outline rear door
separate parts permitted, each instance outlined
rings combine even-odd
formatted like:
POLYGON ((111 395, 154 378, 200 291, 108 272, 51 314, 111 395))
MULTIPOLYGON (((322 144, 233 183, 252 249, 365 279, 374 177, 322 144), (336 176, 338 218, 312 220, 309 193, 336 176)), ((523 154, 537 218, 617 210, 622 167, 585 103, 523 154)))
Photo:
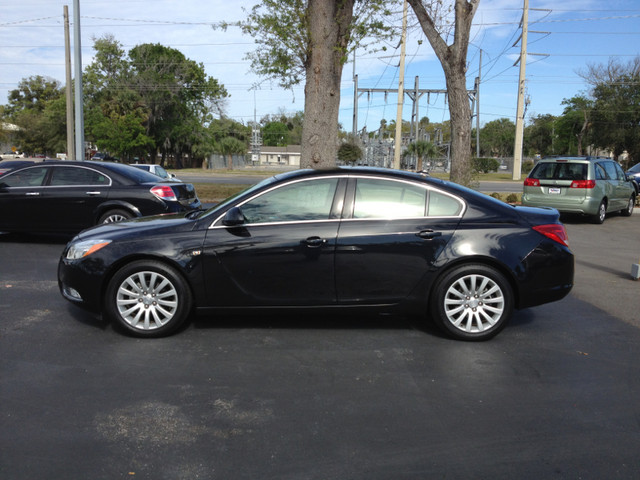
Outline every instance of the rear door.
POLYGON ((79 231, 95 224, 98 206, 108 197, 111 180, 108 176, 97 170, 83 166, 65 165, 55 165, 52 170, 42 197, 46 200, 48 214, 42 219, 47 231, 79 231))
POLYGON ((336 249, 336 283, 338 302, 342 304, 384 304, 397 303, 411 294, 426 277, 453 234, 464 211, 465 205, 461 200, 444 192, 414 182, 392 179, 383 179, 364 176, 350 179, 345 205, 343 221, 340 228, 336 249))

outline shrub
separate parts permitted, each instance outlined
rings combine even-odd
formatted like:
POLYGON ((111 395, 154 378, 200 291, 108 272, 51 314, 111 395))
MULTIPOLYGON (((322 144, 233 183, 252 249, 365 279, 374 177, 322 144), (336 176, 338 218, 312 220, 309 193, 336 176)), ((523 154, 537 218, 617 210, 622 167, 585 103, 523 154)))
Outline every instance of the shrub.
POLYGON ((472 158, 472 168, 476 171, 482 173, 488 173, 499 170, 500 163, 497 159, 491 158, 482 157, 478 158, 472 158))

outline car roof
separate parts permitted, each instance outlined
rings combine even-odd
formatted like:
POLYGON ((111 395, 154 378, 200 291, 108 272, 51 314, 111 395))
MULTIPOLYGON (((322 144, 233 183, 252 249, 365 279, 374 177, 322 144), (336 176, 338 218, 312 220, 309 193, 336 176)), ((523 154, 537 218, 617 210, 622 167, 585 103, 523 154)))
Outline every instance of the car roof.
POLYGON ((595 161, 613 160, 609 157, 587 156, 552 156, 550 157, 546 157, 542 158, 539 162, 555 162, 559 161, 561 162, 574 161, 597 162, 595 161))

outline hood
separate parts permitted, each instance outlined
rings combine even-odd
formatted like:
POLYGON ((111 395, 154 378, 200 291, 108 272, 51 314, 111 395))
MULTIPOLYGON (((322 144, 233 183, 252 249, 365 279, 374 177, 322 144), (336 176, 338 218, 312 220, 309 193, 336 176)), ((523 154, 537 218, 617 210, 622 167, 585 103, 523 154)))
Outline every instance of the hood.
POLYGON ((189 214, 193 212, 183 213, 165 214, 132 219, 120 222, 99 225, 83 230, 75 238, 85 238, 98 236, 112 238, 133 235, 139 235, 145 232, 162 230, 192 230, 198 223, 194 220, 189 218, 189 214))

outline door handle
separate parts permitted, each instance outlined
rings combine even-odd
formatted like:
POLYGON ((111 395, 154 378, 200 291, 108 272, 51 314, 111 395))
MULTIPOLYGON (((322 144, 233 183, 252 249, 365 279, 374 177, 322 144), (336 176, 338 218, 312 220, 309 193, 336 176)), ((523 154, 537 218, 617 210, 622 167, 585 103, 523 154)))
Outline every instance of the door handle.
POLYGON ((101 194, 101 192, 99 191, 90 191, 86 192, 86 195, 92 196, 96 196, 101 194))
POLYGON ((327 240, 319 237, 310 237, 303 241, 303 243, 307 246, 311 248, 318 248, 327 243, 327 240))
POLYGON ((442 232, 438 232, 431 230, 423 230, 416 234, 418 236, 421 238, 429 240, 434 238, 437 237, 442 236, 442 232))
POLYGON ((41 194, 38 192, 28 192, 24 195, 29 196, 38 196, 41 194))

